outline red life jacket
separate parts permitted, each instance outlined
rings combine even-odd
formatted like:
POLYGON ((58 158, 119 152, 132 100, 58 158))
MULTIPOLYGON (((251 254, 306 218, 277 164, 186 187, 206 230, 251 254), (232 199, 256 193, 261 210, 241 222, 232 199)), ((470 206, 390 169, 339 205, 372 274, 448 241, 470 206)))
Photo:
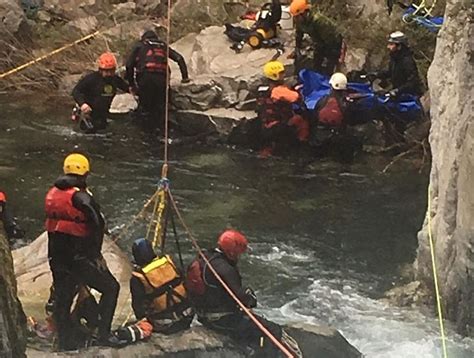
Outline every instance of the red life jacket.
POLYGON ((80 190, 74 187, 65 190, 61 190, 56 187, 52 187, 47 194, 45 201, 46 221, 45 225, 48 232, 55 232, 67 234, 79 237, 85 237, 89 236, 90 232, 86 222, 86 218, 83 212, 77 209, 73 206, 72 199, 73 195, 80 190))
POLYGON ((4 192, 0 191, 0 202, 6 202, 6 194, 5 196, 4 192))
POLYGON ((338 127, 342 126, 344 117, 340 105, 335 96, 329 96, 326 102, 322 108, 318 112, 318 119, 319 123, 329 126, 338 127))
POLYGON ((257 105, 257 112, 258 116, 262 123, 263 128, 270 128, 275 125, 282 123, 286 123, 293 115, 292 104, 288 102, 282 101, 274 101, 271 97, 272 91, 276 86, 274 83, 269 85, 263 85, 259 87, 258 86, 256 103, 257 105))
POLYGON ((160 43, 155 44, 153 43, 146 43, 143 47, 139 54, 137 59, 138 65, 138 72, 166 73, 168 66, 166 47, 160 43))
POLYGON ((188 267, 185 282, 185 286, 190 295, 195 297, 204 295, 206 290, 206 286, 203 279, 203 276, 201 260, 197 257, 188 267))

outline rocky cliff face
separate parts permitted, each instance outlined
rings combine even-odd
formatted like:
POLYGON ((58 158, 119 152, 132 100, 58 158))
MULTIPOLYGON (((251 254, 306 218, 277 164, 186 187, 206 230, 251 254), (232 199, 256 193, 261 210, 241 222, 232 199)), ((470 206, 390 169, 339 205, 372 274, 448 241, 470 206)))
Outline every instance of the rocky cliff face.
POLYGON ((20 303, 17 297, 16 281, 13 269, 13 261, 7 240, 2 227, 0 230, 0 262, 2 263, 0 266, 0 357, 25 357, 26 341, 25 328, 26 330, 26 320, 20 303))
MULTIPOLYGON (((435 57, 429 72, 428 80, 430 89, 432 125, 430 137, 433 159, 430 180, 431 210, 426 214, 431 216, 431 226, 433 235, 441 293, 446 317, 454 321, 459 332, 474 336, 474 193, 472 182, 474 167, 473 85, 474 81, 473 53, 474 43, 473 9, 471 0, 449 0, 447 4, 445 19, 446 23, 438 38, 435 57)), ((419 245, 417 261, 415 265, 418 278, 426 283, 427 287, 433 287, 427 220, 418 235, 419 245)))

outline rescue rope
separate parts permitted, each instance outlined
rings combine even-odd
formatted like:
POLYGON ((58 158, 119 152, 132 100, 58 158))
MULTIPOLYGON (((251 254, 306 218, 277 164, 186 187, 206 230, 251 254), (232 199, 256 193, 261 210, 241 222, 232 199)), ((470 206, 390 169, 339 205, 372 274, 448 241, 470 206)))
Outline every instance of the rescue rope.
MULTIPOLYGON (((170 76, 170 71, 168 67, 166 70, 166 92, 165 101, 165 116, 164 151, 164 155, 163 159, 164 163, 162 177, 167 178, 168 160, 168 142, 169 134, 168 136, 169 126, 169 110, 170 76), (166 171, 164 170, 166 166, 166 171)), ((167 0, 167 9, 166 40, 166 58, 169 67, 170 40, 171 24, 171 0, 167 0)))
POLYGON ((54 50, 48 53, 28 62, 18 66, 5 72, 0 75, 0 80, 8 76, 18 72, 30 66, 38 63, 54 55, 59 53, 80 43, 90 39, 108 30, 99 30, 92 33, 72 42, 54 50))
POLYGON ((168 188, 168 193, 170 200, 170 202, 180 222, 191 241, 192 244, 200 256, 204 261, 219 282, 231 297, 235 301, 245 314, 247 314, 249 317, 262 332, 270 339, 273 344, 277 347, 289 358, 295 358, 293 354, 264 326, 258 320, 249 308, 246 307, 239 299, 220 276, 211 264, 204 254, 183 218, 178 208, 176 203, 170 190, 168 188))
POLYGON ((443 353, 443 357, 446 358, 448 357, 447 353, 445 332, 444 328, 443 319, 441 298, 438 281, 436 264, 435 255, 434 242, 432 233, 431 218, 431 183, 428 188, 428 210, 427 214, 428 230, 428 234, 430 247, 433 275, 434 282, 437 307, 438 317, 440 329, 442 345, 443 353))

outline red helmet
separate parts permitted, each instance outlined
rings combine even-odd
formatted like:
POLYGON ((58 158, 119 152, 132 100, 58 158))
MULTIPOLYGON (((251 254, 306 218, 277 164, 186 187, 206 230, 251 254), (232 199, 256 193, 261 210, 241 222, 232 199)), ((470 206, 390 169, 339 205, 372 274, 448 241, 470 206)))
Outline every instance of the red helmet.
POLYGON ((217 243, 219 248, 221 249, 228 258, 236 262, 240 255, 247 251, 248 242, 244 235, 239 232, 235 230, 225 230, 220 236, 217 243))
POLYGON ((111 70, 116 68, 117 66, 117 61, 115 57, 112 53, 108 52, 101 54, 98 60, 98 65, 99 69, 107 70, 111 70))

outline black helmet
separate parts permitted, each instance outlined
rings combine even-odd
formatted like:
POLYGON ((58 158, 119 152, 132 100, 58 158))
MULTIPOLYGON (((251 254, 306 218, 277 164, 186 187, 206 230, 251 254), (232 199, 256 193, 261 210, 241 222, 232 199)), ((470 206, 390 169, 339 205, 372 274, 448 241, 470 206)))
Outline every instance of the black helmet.
POLYGON ((141 39, 142 41, 149 40, 158 40, 158 37, 155 31, 151 30, 147 30, 142 34, 141 39))
POLYGON ((151 262, 156 256, 150 241, 143 238, 135 240, 132 246, 132 253, 135 263, 140 266, 143 266, 151 262))
POLYGON ((408 40, 406 36, 403 32, 399 31, 395 31, 389 35, 388 42, 391 43, 406 45, 408 44, 408 40))

